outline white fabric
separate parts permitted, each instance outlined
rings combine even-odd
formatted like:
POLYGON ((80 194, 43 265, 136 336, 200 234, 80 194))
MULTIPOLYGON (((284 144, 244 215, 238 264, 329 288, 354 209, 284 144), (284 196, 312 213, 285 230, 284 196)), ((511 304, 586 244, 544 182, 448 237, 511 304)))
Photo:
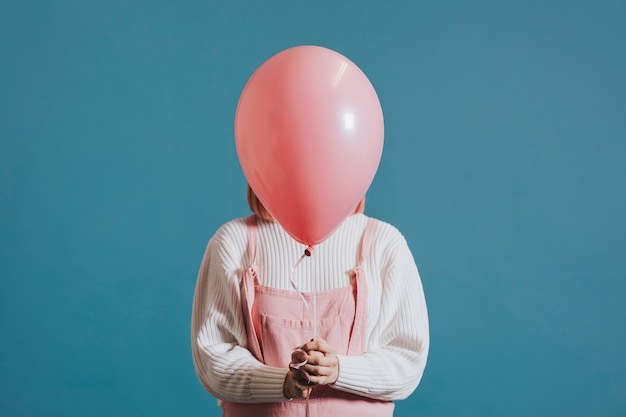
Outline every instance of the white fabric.
MULTIPOLYGON (((339 356, 340 366, 339 378, 333 386, 338 389, 381 400, 402 400, 414 391, 422 377, 429 349, 429 332, 426 306, 420 277, 412 255, 404 238, 396 228, 380 221, 370 253, 364 265, 368 288, 368 315, 366 354, 358 356, 339 356)), ((244 218, 231 221, 222 226, 209 241, 200 269, 193 304, 191 337, 193 358, 198 377, 207 391, 218 399, 245 403, 286 401, 282 389, 287 369, 269 367, 260 362, 245 348, 247 341, 241 302, 240 284, 244 269, 249 265, 246 223, 244 218)), ((317 279, 316 290, 321 291, 349 285, 352 272, 358 261, 358 250, 368 217, 362 214, 351 215, 326 241, 314 247, 312 256, 305 258, 293 272, 293 267, 306 247, 295 241, 275 222, 258 221, 257 267, 261 284, 291 291, 290 279, 292 275, 300 290, 306 292, 313 291, 313 279, 317 279)))

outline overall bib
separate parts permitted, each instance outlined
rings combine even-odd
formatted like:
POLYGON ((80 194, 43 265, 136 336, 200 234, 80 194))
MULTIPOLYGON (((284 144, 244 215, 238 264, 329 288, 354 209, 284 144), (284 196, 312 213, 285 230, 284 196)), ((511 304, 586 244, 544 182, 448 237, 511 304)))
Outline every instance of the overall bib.
MULTIPOLYGON (((257 231, 256 218, 252 215, 248 220, 248 247, 251 264, 246 270, 242 283, 243 312, 245 319, 249 350, 257 359, 267 365, 288 369, 293 350, 312 338, 314 325, 310 316, 301 297, 305 298, 308 305, 312 305, 314 293, 303 293, 267 287, 260 284, 256 269, 256 255, 257 231)), ((359 262, 352 275, 351 284, 345 287, 315 293, 317 313, 317 334, 335 348, 337 354, 358 355, 365 353, 365 343, 367 319, 367 284, 362 266, 369 252, 377 224, 375 219, 369 219, 360 247, 359 262)), ((338 390, 328 386, 314 386, 308 399, 310 416, 329 417, 337 416, 388 417, 393 416, 394 402, 375 400, 338 390)), ((306 399, 294 399, 282 402, 249 404, 228 402, 221 402, 224 417, 278 417, 305 416, 306 399)))

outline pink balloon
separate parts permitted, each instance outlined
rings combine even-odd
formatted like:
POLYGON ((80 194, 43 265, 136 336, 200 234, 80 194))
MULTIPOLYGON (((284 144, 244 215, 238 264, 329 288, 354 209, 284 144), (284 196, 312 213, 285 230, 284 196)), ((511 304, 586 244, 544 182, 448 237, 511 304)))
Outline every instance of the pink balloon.
POLYGON ((298 46, 280 52, 263 63, 252 75, 243 89, 235 114, 235 135, 237 154, 245 176, 249 184, 268 211, 295 240, 307 245, 315 245, 325 240, 350 214, 365 195, 373 180, 381 158, 384 139, 384 125, 382 109, 374 88, 363 72, 351 61, 337 52, 318 46, 298 46))

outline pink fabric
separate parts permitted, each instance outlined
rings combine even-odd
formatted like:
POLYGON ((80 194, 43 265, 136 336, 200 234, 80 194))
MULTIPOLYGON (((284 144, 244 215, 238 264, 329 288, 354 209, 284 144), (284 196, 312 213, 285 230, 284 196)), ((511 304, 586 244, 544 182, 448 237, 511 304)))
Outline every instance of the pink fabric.
MULTIPOLYGON (((299 294, 295 292, 261 286, 256 272, 256 222, 253 216, 248 219, 248 234, 250 265, 246 270, 243 280, 244 308, 248 337, 248 348, 255 357, 267 365, 288 369, 292 351, 311 338, 313 333, 313 320, 299 294)), ((370 249, 377 222, 370 218, 363 237, 358 265, 355 269, 351 285, 327 291, 321 291, 316 294, 317 314, 317 333, 334 347, 339 354, 354 355, 364 354, 367 317, 367 286, 362 265, 370 249)), ((334 389, 329 386, 315 386, 309 398, 309 412, 311 416, 323 417, 357 415, 361 417, 378 417, 393 416, 393 402, 379 401, 334 389)), ((295 399, 290 401, 274 403, 249 404, 222 402, 225 417, 306 416, 306 400, 295 399)), ((309 305, 313 302, 311 293, 303 293, 304 297, 309 305)))

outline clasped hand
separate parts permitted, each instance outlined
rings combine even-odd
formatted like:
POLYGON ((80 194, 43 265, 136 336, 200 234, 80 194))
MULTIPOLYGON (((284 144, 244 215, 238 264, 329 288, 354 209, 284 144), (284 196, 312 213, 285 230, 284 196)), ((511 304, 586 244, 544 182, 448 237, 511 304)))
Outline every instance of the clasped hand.
POLYGON ((290 368, 285 380, 283 391, 286 397, 291 398, 307 398, 310 394, 312 387, 319 385, 328 385, 336 382, 339 375, 339 362, 334 349, 330 344, 323 339, 319 338, 306 343, 292 353, 290 368))

